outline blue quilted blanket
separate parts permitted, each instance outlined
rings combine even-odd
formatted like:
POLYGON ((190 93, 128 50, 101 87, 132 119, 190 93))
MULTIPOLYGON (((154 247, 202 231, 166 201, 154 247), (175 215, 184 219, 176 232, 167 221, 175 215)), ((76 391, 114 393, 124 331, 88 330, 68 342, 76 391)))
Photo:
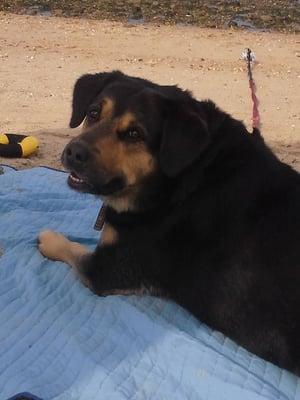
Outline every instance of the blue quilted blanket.
POLYGON ((76 193, 67 187, 65 173, 43 168, 37 168, 18 172, 4 167, 4 174, 0 176, 0 399, 6 399, 20 392, 30 392, 43 399, 72 400, 108 399, 113 400, 129 399, 140 400, 217 400, 300 399, 300 379, 252 355, 218 332, 213 331, 173 303, 150 297, 134 297, 110 296, 103 298, 96 297, 80 283, 66 265, 45 260, 37 251, 36 240, 39 231, 45 228, 61 231, 70 238, 94 248, 99 234, 92 229, 100 206, 99 200, 90 195, 76 193))

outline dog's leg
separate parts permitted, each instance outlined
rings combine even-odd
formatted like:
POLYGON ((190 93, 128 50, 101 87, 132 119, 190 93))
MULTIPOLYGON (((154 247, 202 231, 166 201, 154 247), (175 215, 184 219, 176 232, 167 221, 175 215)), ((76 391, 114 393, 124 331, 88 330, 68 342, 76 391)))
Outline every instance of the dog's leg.
POLYGON ((112 245, 105 245, 98 246, 90 258, 85 261, 84 271, 88 279, 92 284, 93 290, 97 295, 116 294, 152 294, 156 295, 167 296, 167 289, 163 290, 166 272, 165 270, 168 263, 166 259, 166 253, 153 251, 154 245, 145 240, 138 243, 122 241, 112 245))
POLYGON ((163 254, 152 252, 153 248, 146 241, 143 245, 136 247, 134 243, 98 246, 93 253, 89 252, 85 247, 77 243, 70 241, 62 235, 51 231, 44 231, 39 236, 39 250, 45 256, 53 260, 65 262, 71 266, 85 285, 89 287, 93 292, 99 295, 116 294, 143 294, 148 293, 166 295, 160 290, 161 286, 159 277, 163 266, 167 264, 163 254))
POLYGON ((84 265, 85 261, 91 257, 92 253, 85 247, 78 243, 70 241, 63 235, 53 231, 48 230, 40 233, 38 239, 39 244, 38 245, 39 251, 46 257, 52 260, 65 262, 67 264, 78 274, 80 278, 86 286, 91 287, 91 285, 89 281, 84 273, 84 265))

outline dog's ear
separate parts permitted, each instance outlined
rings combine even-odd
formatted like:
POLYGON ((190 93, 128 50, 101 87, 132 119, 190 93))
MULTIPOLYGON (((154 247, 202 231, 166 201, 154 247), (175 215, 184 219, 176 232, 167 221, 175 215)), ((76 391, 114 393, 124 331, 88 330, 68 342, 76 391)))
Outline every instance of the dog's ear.
POLYGON ((72 110, 72 114, 70 122, 69 127, 74 128, 80 125, 84 119, 86 115, 89 106, 97 96, 104 88, 107 84, 123 76, 122 72, 116 71, 108 73, 107 72, 94 74, 87 74, 82 76, 76 81, 73 92, 72 110))
POLYGON ((168 177, 174 177, 188 167, 198 158, 208 145, 209 141, 209 133, 208 126, 203 114, 198 113, 187 104, 179 102, 175 102, 168 106, 166 119, 164 124, 163 135, 160 150, 160 164, 163 171, 168 177))

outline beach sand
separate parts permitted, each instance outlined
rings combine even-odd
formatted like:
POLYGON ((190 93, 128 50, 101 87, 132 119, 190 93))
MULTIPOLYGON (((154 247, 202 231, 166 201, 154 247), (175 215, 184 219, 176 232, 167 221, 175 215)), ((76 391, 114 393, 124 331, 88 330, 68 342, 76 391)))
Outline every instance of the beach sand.
POLYGON ((210 98, 236 118, 244 121, 250 130, 252 107, 245 61, 240 60, 240 55, 247 46, 255 52, 257 61, 254 71, 262 123, 262 133, 266 141, 275 151, 281 159, 300 170, 300 34, 291 34, 260 32, 250 32, 232 29, 218 30, 196 27, 156 25, 131 25, 127 23, 68 18, 17 15, 0 13, 0 133, 33 133, 41 140, 38 154, 26 159, 14 159, 0 158, 0 162, 20 168, 27 168, 40 165, 61 168, 60 157, 64 145, 80 131, 68 129, 71 107, 72 88, 76 79, 82 74, 119 69, 128 74, 150 79, 160 84, 177 84, 183 88, 191 90, 198 99, 210 98))

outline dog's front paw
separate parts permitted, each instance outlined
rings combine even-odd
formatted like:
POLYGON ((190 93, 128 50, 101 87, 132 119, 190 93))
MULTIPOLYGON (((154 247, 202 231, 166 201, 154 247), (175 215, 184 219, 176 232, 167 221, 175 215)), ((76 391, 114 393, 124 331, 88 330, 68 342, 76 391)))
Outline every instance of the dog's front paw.
POLYGON ((42 255, 52 260, 59 261, 64 261, 64 256, 69 244, 69 240, 62 235, 53 231, 47 230, 40 233, 38 237, 38 248, 42 255))

